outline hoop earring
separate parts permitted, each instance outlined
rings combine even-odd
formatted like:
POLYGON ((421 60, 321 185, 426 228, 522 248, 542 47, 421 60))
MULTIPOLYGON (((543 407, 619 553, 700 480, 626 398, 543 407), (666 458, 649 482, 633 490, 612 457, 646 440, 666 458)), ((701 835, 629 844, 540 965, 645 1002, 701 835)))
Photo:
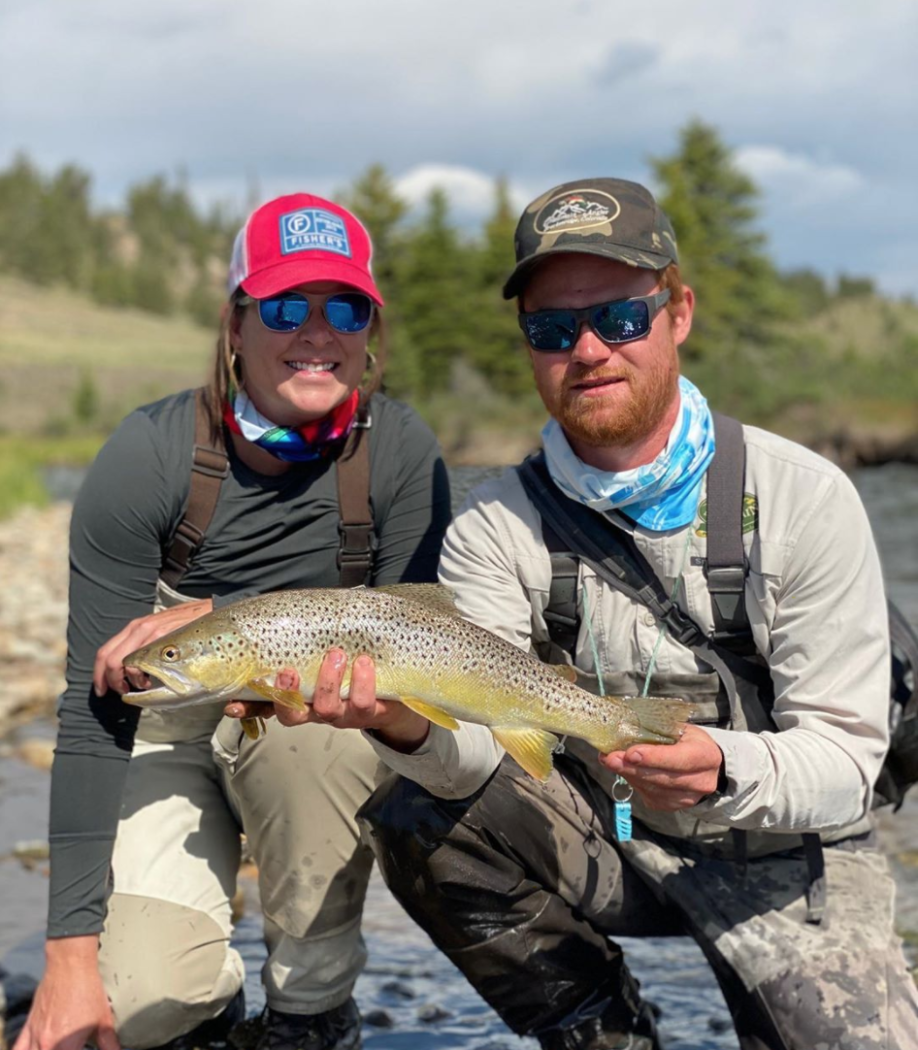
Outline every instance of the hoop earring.
POLYGON ((231 378, 237 389, 241 391, 244 385, 243 381, 241 363, 241 358, 239 358, 235 349, 231 349, 229 354, 228 365, 231 378))

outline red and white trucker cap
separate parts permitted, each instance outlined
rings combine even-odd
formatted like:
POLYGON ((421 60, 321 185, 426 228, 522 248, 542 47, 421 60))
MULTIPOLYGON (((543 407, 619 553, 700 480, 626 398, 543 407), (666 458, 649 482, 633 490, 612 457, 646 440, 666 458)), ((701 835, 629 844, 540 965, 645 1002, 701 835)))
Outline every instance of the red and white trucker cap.
POLYGON ((372 245, 367 230, 355 216, 340 205, 310 194, 292 194, 271 200, 253 211, 236 237, 228 275, 228 293, 230 297, 240 288, 254 298, 267 298, 307 282, 318 281, 340 281, 365 293, 381 306, 384 302, 371 274, 372 245))

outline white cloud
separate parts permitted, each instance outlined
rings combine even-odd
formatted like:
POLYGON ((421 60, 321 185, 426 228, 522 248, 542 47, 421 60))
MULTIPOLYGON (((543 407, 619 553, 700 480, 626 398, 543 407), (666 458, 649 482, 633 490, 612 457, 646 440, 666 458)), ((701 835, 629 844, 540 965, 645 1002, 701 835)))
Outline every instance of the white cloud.
POLYGON ((301 187, 329 195, 380 161, 413 199, 422 199, 436 182, 446 186, 459 221, 478 219, 491 210, 494 177, 504 172, 520 205, 554 184, 586 175, 610 174, 650 181, 649 159, 674 153, 680 128, 695 116, 714 126, 764 192, 765 217, 778 260, 879 273, 895 246, 918 241, 918 207, 911 189, 918 158, 918 95, 914 71, 918 8, 913 0, 889 0, 867 7, 862 0, 771 0, 767 5, 708 0, 687 10, 683 0, 657 0, 652 19, 629 0, 584 0, 561 6, 554 0, 466 0, 460 5, 418 0, 259 0, 160 0, 154 5, 111 0, 8 0, 0 5, 0 167, 21 149, 48 171, 72 161, 92 173, 99 198, 115 204, 131 182, 184 168, 197 197, 246 203, 253 180, 263 197, 301 187), (832 209, 857 198, 858 214, 832 209))
MULTIPOLYGON (((461 222, 480 221, 488 216, 494 209, 496 181, 494 177, 472 168, 446 164, 421 164, 410 169, 395 180, 395 189, 398 195, 414 207, 422 207, 434 188, 443 189, 448 196, 453 217, 461 222)), ((531 199, 522 189, 511 184, 509 188, 510 199, 519 210, 531 199)))
POLYGON ((860 195, 867 187, 867 181, 858 171, 848 165, 819 161, 806 155, 786 151, 777 145, 749 145, 736 150, 733 160, 769 195, 782 198, 785 205, 797 210, 827 207, 834 207, 838 202, 860 195))

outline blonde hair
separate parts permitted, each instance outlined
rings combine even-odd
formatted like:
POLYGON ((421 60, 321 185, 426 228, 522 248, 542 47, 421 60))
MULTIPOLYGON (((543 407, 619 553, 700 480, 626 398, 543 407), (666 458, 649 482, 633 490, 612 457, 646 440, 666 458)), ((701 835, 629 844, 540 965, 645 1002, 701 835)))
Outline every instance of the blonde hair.
MULTIPOLYGON (((233 348, 231 335, 234 322, 245 308, 240 301, 242 294, 235 294, 222 310, 216 343, 212 377, 207 387, 205 400, 211 429, 211 441, 218 442, 222 439, 223 411, 232 389, 242 389, 244 385, 241 365, 233 348)), ((368 336, 367 367, 360 384, 361 402, 365 404, 373 394, 381 388, 387 353, 385 323, 379 308, 374 305, 368 336)))
POLYGON ((675 308, 685 300, 685 294, 678 263, 669 263, 659 274, 659 285, 661 290, 670 290, 670 296, 666 309, 672 316, 675 312, 675 308))

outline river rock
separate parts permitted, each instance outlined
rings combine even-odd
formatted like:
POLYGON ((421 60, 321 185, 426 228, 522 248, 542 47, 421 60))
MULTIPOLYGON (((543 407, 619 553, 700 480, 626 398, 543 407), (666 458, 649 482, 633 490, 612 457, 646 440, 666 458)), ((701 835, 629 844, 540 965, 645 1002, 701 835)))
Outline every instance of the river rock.
POLYGON ((19 743, 14 750, 15 757, 22 761, 27 763, 35 768, 47 771, 51 769, 53 761, 55 744, 53 740, 41 738, 28 738, 19 743))
POLYGON ((0 605, 0 734, 37 716, 53 714, 57 698, 65 686, 64 667, 66 644, 70 503, 60 502, 44 508, 24 507, 0 524, 0 578, 4 581, 0 605))

